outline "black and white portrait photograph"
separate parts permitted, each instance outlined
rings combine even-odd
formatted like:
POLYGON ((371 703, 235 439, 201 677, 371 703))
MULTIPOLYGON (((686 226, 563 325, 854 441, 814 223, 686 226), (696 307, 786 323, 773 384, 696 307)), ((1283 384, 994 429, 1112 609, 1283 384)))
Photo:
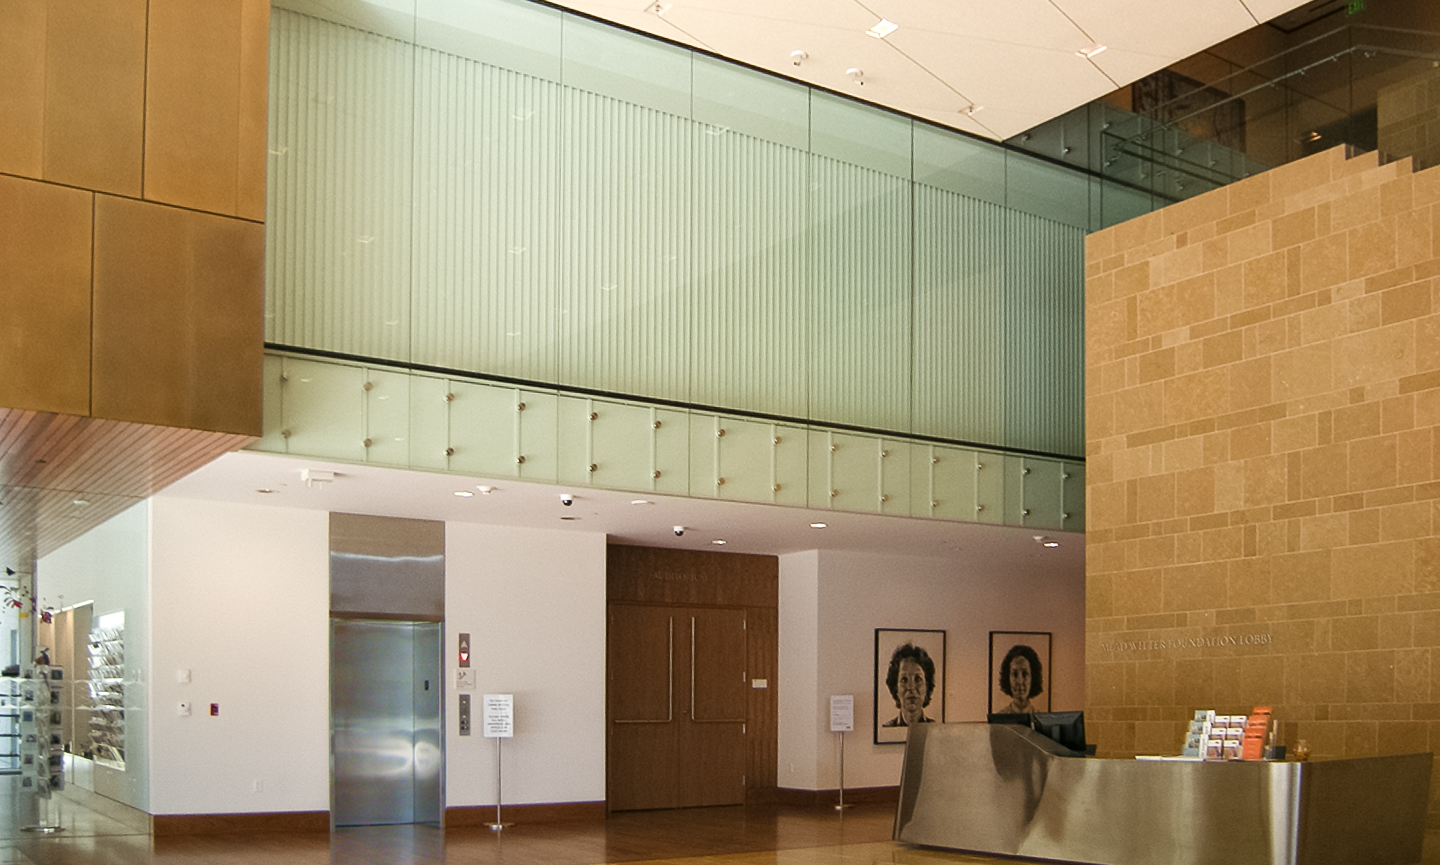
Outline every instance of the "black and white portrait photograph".
POLYGON ((990 683, 989 713, 994 714, 1024 714, 1050 711, 1050 682, 1048 676, 1051 669, 1051 632, 1003 632, 991 631, 990 636, 990 683))
POLYGON ((874 740, 876 744, 905 742, 909 725, 944 721, 945 630, 929 630, 875 629, 875 657, 874 740))

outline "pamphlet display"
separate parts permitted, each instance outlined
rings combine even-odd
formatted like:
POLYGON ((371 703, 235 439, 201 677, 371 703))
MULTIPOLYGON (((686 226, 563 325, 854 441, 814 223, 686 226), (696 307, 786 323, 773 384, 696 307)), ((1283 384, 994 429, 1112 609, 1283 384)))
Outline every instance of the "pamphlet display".
POLYGON ((1229 760, 1253 760, 1271 759, 1274 752, 1273 747, 1272 712, 1269 706, 1256 706, 1250 715, 1219 715, 1213 710, 1197 710, 1189 724, 1181 757, 1216 761, 1229 760))
POLYGON ((61 703, 62 673, 59 668, 37 665, 34 677, 20 681, 20 734, 21 789, 33 792, 43 799, 49 799, 53 790, 62 789, 64 784, 61 703))
POLYGON ((124 629, 97 627, 90 632, 88 645, 89 657, 88 686, 91 705, 89 724, 94 759, 98 764, 121 770, 125 768, 124 652, 124 629))

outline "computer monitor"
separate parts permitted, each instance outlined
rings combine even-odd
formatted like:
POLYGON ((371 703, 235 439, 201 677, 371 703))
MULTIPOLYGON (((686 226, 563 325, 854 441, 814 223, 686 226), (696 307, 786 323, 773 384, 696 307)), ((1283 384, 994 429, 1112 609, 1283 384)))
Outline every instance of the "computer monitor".
POLYGON ((1022 714, 1004 713, 990 713, 986 719, 992 724, 1012 724, 1029 727, 1066 748, 1081 753, 1087 753, 1087 746, 1084 729, 1083 711, 1067 712, 1031 713, 1022 714))

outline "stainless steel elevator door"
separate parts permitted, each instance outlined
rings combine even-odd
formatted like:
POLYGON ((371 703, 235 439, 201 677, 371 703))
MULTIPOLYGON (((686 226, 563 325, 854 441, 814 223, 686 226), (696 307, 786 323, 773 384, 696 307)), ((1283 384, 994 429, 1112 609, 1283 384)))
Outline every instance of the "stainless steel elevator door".
POLYGON ((331 619, 332 822, 337 826, 439 823, 441 809, 440 624, 331 619))

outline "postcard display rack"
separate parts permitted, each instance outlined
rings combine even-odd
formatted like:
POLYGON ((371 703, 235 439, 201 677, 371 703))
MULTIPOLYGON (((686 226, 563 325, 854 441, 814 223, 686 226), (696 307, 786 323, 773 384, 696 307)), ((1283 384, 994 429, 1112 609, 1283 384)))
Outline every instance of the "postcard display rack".
POLYGON ((91 631, 89 643, 89 686, 92 705, 90 709, 90 736, 94 760, 101 765, 123 770, 125 757, 124 672, 124 644, 123 629, 99 627, 91 631))
POLYGON ((52 790, 62 789, 64 783, 61 703, 62 673, 59 668, 36 666, 34 678, 20 679, 20 735, 21 789, 35 793, 42 799, 49 799, 52 790))

